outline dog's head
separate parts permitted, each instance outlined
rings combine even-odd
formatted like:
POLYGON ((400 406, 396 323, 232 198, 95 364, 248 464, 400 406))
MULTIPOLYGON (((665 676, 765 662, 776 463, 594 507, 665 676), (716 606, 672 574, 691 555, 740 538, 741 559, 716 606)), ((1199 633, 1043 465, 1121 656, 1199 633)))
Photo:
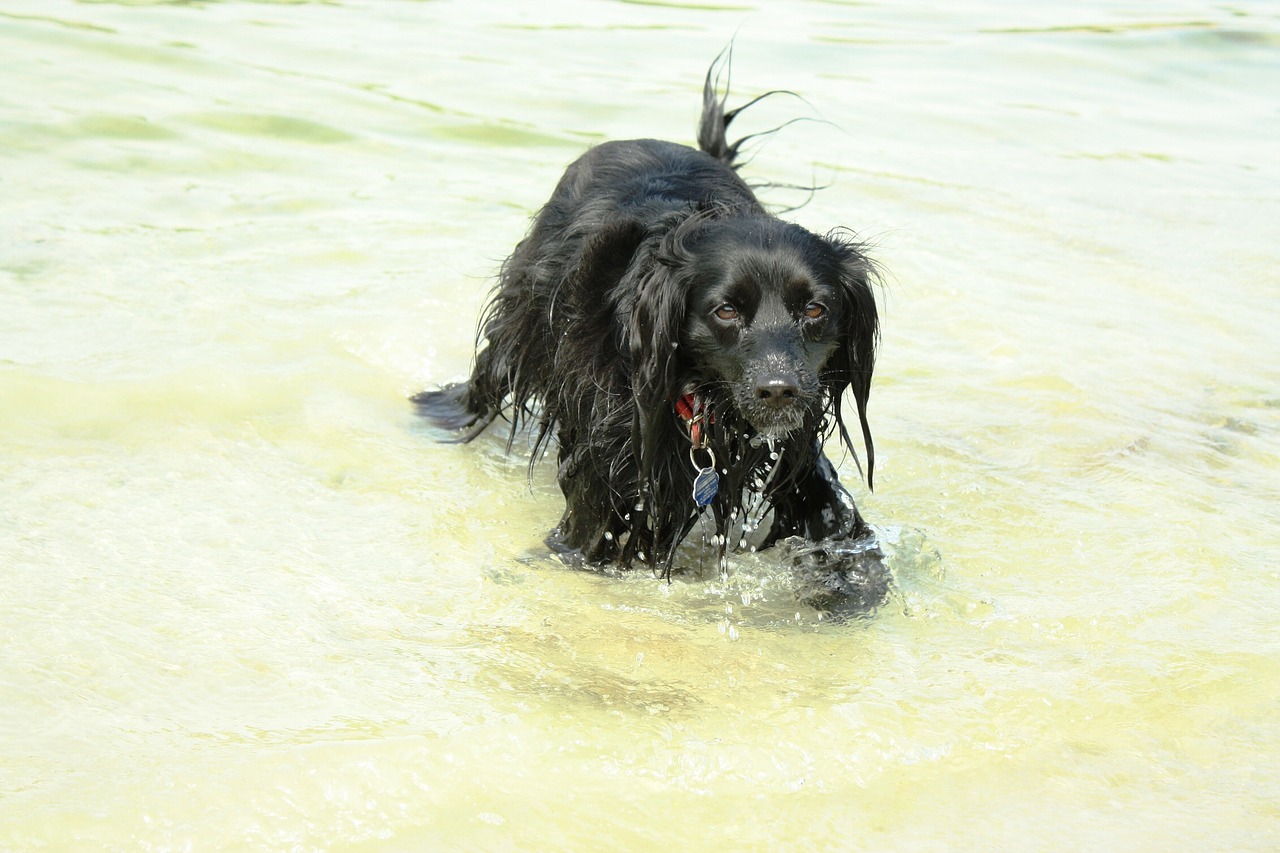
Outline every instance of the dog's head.
POLYGON ((636 311, 648 332, 645 356, 666 363, 652 378, 660 384, 680 383, 684 387, 652 389, 668 397, 701 387, 715 389, 723 407, 727 401, 757 433, 772 439, 788 438, 829 411, 845 442, 849 441, 842 417, 841 398, 847 388, 853 392, 867 450, 869 476, 873 453, 866 413, 878 333, 878 316, 868 279, 872 267, 855 242, 845 234, 818 236, 798 226, 766 215, 692 221, 670 233, 657 259, 666 270, 642 288, 636 311))

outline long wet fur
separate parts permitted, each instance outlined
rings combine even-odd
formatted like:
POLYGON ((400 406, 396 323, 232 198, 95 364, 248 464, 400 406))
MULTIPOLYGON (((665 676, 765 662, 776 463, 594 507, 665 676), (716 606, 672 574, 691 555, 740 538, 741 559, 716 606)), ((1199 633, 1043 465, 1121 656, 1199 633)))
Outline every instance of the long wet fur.
POLYGON ((726 133, 738 110, 727 111, 718 84, 723 57, 707 73, 697 149, 654 139, 607 142, 588 151, 569 167, 528 233, 502 267, 497 287, 482 317, 474 368, 468 381, 414 396, 419 412, 458 441, 471 441, 499 416, 536 432, 531 465, 554 443, 558 446, 558 478, 567 507, 547 543, 569 560, 651 566, 669 576, 676 550, 706 511, 713 522, 720 556, 749 539, 753 520, 770 511, 756 541, 760 548, 793 536, 792 558, 827 570, 863 569, 870 532, 821 448, 833 431, 853 453, 841 399, 850 391, 865 444, 868 486, 875 464, 867 408, 878 338, 873 265, 849 230, 838 229, 822 237, 769 214, 735 170, 743 139, 729 144, 726 133), (697 394, 714 418, 705 428, 721 472, 718 495, 704 511, 692 501, 691 433, 672 407, 685 394, 697 394), (807 316, 819 302, 824 313, 816 320, 807 316), (737 314, 727 322, 714 311, 737 314))

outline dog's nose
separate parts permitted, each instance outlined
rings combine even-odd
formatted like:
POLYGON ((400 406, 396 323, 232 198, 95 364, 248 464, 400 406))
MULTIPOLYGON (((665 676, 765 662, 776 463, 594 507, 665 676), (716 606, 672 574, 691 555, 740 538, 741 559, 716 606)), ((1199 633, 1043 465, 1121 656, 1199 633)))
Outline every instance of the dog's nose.
POLYGON ((791 376, 783 374, 772 374, 761 377, 757 382, 756 391, 757 398, 766 405, 773 408, 780 408, 791 405, 798 396, 797 380, 791 376))

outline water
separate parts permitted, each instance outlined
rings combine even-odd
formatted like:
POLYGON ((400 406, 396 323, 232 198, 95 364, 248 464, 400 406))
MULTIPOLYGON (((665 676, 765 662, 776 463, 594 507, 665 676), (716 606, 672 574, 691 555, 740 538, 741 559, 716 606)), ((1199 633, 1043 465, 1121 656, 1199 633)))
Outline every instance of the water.
MULTIPOLYGON (((1280 346, 1275 329, 1280 209, 1280 19, 1271 3, 508 3, 122 3, 0 1, 0 793, 0 849, 1010 849, 1275 849, 1280 843, 1280 523, 1280 346), (793 88, 809 103, 777 98, 744 117, 746 131, 811 114, 760 149, 747 174, 762 181, 831 183, 793 217, 818 230, 845 223, 873 241, 886 271, 885 340, 870 410, 878 447, 877 492, 855 496, 890 541, 897 589, 873 619, 837 626, 796 605, 767 552, 675 580, 576 572, 546 560, 540 539, 561 512, 551 472, 503 455, 500 435, 464 448, 435 445, 411 418, 405 395, 464 374, 487 281, 567 163, 592 141, 641 135, 690 139, 703 69, 736 32, 735 91, 793 88)), ((766 198, 781 207, 804 199, 779 189, 766 198)))

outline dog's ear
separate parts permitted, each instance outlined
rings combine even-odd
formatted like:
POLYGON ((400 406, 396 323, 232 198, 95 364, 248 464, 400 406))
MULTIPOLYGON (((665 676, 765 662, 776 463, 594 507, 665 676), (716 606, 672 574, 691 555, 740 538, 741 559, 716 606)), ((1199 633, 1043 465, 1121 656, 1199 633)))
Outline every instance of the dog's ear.
POLYGON ((872 284, 876 276, 875 267, 862 251, 859 243, 847 232, 836 231, 826 237, 834 249, 838 262, 835 276, 842 303, 839 348, 827 364, 832 390, 832 410, 844 443, 857 458, 843 419, 840 399, 845 388, 851 390, 858 413, 867 459, 866 477, 869 488, 873 488, 874 462, 874 446, 867 416, 867 409, 879 335, 879 320, 872 284))
POLYGON ((687 244, 690 236, 701 227, 701 217, 683 217, 660 238, 640 249, 633 266, 635 303, 632 308, 629 337, 633 391, 638 405, 647 413, 668 405, 681 391, 678 344, 686 313, 692 258, 687 244))
POLYGON ((639 501, 631 516, 631 533, 623 552, 648 553, 656 563, 669 562, 690 520, 686 484, 681 500, 674 484, 680 481, 681 454, 671 452, 679 443, 677 421, 673 407, 676 397, 685 392, 680 341, 694 269, 694 257, 690 248, 706 217, 682 211, 665 217, 653 230, 654 235, 641 246, 621 287, 625 290, 629 285, 634 298, 625 332, 633 398, 631 445, 636 458, 639 501))

